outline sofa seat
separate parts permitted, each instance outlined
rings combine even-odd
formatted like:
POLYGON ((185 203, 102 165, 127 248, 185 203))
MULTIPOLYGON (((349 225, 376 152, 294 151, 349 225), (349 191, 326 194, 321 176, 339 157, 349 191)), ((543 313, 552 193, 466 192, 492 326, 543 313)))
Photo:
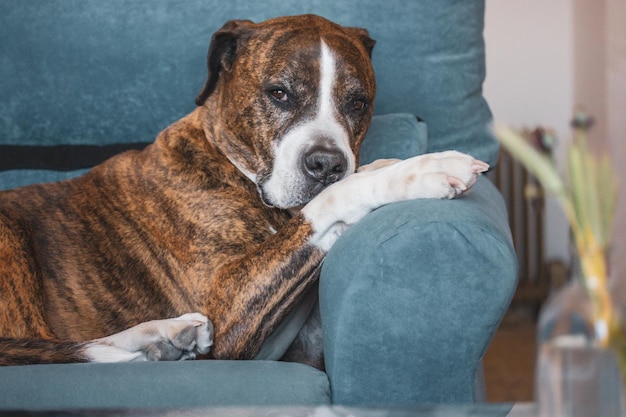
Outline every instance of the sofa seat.
POLYGON ((183 408, 274 405, 272 406, 309 406, 330 405, 330 386, 326 374, 309 366, 295 363, 268 361, 237 361, 205 360, 180 362, 145 362, 118 364, 29 365, 0 368, 0 410, 54 410, 128 408, 183 408))

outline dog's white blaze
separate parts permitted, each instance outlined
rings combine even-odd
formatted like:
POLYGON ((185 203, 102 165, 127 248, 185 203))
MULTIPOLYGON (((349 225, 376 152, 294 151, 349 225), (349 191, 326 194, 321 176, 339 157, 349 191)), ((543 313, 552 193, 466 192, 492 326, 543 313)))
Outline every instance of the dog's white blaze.
POLYGON ((321 45, 320 68, 320 77, 319 90, 320 92, 318 100, 319 106, 319 111, 316 118, 323 119, 333 118, 334 108, 332 97, 332 92, 333 86, 336 76, 336 62, 332 53, 326 43, 322 40, 321 45))
POLYGON ((320 71, 319 88, 317 100, 317 112, 313 118, 303 121, 288 132, 274 148, 274 164, 272 174, 263 186, 264 191, 274 205, 284 207, 291 207, 295 205, 293 200, 299 190, 308 185, 301 168, 301 157, 306 150, 311 147, 311 138, 322 137, 333 142, 344 153, 348 161, 347 174, 355 171, 356 159, 350 147, 349 136, 346 130, 337 119, 337 108, 333 98, 333 92, 336 80, 336 60, 331 50, 324 41, 321 41, 320 56, 320 71))
POLYGON ((316 119, 318 126, 324 126, 330 137, 334 138, 337 142, 339 149, 343 150, 348 158, 348 163, 347 172, 352 173, 356 168, 356 158, 350 147, 349 137, 345 129, 339 122, 336 116, 337 111, 336 104, 333 99, 333 93, 336 81, 336 61, 332 52, 326 43, 322 40, 321 45, 321 57, 320 62, 321 72, 319 106, 319 112, 316 119))

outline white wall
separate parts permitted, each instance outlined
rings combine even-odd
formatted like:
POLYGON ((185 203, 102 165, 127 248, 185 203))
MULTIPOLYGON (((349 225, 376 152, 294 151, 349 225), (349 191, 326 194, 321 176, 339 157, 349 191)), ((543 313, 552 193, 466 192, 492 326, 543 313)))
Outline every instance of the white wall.
POLYGON ((582 0, 584 1, 574 1, 574 25, 576 29, 574 33, 574 92, 576 101, 584 104, 588 112, 594 115, 596 123, 590 134, 590 143, 597 149, 602 148, 601 143, 606 140, 607 110, 607 104, 605 91, 607 79, 605 68, 607 56, 606 27, 606 7, 604 0, 594 1, 582 0))
POLYGON ((572 114, 573 104, 573 68, 572 9, 571 0, 486 0, 485 37, 487 56, 487 76, 484 91, 493 111, 495 120, 533 128, 537 125, 550 126, 565 133, 572 114))
POLYGON ((606 0, 606 63, 607 83, 605 87, 606 94, 607 120, 606 130, 611 153, 621 181, 620 198, 618 205, 614 235, 614 241, 612 263, 612 274, 621 280, 620 287, 622 305, 626 305, 626 0, 606 0))
MULTIPOLYGON (((485 32, 487 71, 484 93, 491 107, 496 123, 506 123, 519 128, 549 127, 555 130, 560 138, 569 138, 569 126, 574 106, 574 84, 573 11, 572 0, 486 0, 485 32)), ((561 212, 553 200, 549 198, 546 209, 546 258, 568 259, 568 225, 561 212)))
MULTIPOLYGON (((495 120, 521 127, 534 127, 538 125, 554 128, 564 142, 570 138, 568 125, 574 106, 579 102, 596 118, 596 125, 589 136, 595 150, 609 153, 612 157, 621 183, 612 250, 612 272, 622 281, 619 286, 626 302, 626 0, 486 0, 485 37, 487 52, 487 78, 484 91, 493 111, 495 120)), ((567 257, 568 244, 567 226, 558 208, 552 201, 548 208, 546 252, 547 257, 567 257)))

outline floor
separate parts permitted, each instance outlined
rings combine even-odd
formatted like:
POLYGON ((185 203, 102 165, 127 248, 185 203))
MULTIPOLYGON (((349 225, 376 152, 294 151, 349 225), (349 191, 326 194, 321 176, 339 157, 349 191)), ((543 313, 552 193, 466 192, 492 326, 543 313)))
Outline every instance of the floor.
POLYGON ((487 397, 488 402, 527 402, 533 400, 533 390, 536 346, 535 337, 535 322, 532 317, 510 313, 505 318, 499 328, 485 356, 484 362, 487 397))

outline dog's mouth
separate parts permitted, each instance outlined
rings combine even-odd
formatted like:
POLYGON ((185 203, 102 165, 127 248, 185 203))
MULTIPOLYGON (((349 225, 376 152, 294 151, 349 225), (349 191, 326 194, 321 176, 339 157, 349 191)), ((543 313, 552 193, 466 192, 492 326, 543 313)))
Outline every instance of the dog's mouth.
POLYGON ((293 211, 298 211, 331 184, 324 184, 317 182, 311 182, 306 186, 300 187, 287 191, 282 192, 283 197, 277 197, 271 190, 267 190, 262 184, 257 184, 257 188, 263 204, 268 207, 288 210, 293 211))

